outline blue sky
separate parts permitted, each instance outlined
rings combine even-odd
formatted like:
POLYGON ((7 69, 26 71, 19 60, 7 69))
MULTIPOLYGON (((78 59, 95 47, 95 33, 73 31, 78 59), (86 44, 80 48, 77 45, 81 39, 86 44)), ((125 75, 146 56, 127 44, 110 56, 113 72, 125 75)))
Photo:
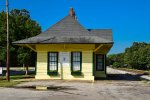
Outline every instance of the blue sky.
MULTIPOLYGON (((97 29, 112 29, 113 31, 114 46, 113 47, 109 53, 117 53, 124 52, 125 48, 131 46, 133 42, 145 42, 150 43, 150 0, 9 0, 10 4, 10 9, 21 9, 25 8, 26 9, 30 12, 31 18, 35 20, 42 26, 42 30, 44 31, 45 30, 67 15, 71 6, 72 7, 74 8, 79 21, 85 28, 90 29, 88 28, 97 29)), ((5 0, 0 0, 0 11, 5 10, 5 0)))

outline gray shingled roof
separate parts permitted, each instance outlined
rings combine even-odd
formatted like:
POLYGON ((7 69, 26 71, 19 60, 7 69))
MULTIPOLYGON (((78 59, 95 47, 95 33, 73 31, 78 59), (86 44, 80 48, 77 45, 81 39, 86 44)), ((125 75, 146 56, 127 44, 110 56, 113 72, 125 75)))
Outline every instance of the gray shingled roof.
POLYGON ((112 30, 110 29, 89 29, 91 35, 98 36, 104 39, 111 41, 113 41, 112 36, 112 30))
POLYGON ((36 36, 29 38, 13 42, 15 44, 48 44, 53 43, 51 44, 67 43, 113 43, 112 36, 112 30, 88 30, 83 27, 77 20, 72 17, 72 16, 69 15, 67 16, 52 26, 44 32, 36 36))

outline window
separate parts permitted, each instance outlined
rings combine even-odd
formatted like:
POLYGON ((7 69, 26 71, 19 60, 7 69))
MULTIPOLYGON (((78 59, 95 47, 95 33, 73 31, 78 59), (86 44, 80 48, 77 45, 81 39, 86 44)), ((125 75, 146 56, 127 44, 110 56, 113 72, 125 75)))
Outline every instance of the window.
POLYGON ((103 71, 104 69, 104 55, 100 54, 96 54, 96 71, 103 71))
POLYGON ((58 53, 56 52, 49 52, 48 55, 48 68, 49 72, 57 72, 58 70, 58 53))
POLYGON ((82 59, 82 53, 80 52, 72 52, 71 55, 71 66, 72 72, 81 72, 81 67, 82 61, 81 63, 82 59))

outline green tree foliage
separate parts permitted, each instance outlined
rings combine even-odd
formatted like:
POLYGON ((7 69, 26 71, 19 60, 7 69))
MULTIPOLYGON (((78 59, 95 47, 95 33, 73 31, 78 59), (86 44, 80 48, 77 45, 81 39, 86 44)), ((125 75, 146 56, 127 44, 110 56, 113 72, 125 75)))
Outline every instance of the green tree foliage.
POLYGON ((123 67, 121 66, 124 65, 124 58, 123 60, 124 56, 124 53, 120 53, 118 54, 112 54, 108 56, 108 60, 107 61, 108 65, 113 65, 113 67, 123 67), (116 65, 117 65, 118 66, 116 66, 116 65))
MULTIPOLYGON (((10 43, 10 60, 11 66, 21 66, 22 64, 31 65, 31 66, 35 65, 35 63, 36 53, 27 48, 20 47, 12 44, 13 41, 15 41, 23 39, 34 36, 40 33, 41 33, 41 28, 38 23, 30 18, 30 15, 28 11, 24 9, 20 10, 16 9, 14 9, 10 11, 9 16, 9 23, 10 43)), ((6 26, 6 12, 2 11, 0 14, 0 60, 2 60, 3 67, 4 65, 5 67, 6 59, 6 26)))
POLYGON ((144 43, 142 43, 134 42, 132 46, 131 47, 126 49, 125 51, 124 60, 127 65, 128 63, 128 67, 136 69, 149 69, 150 57, 150 44, 144 43))
POLYGON ((125 67, 129 68, 138 69, 146 70, 150 69, 150 44, 146 43, 142 43, 134 42, 132 46, 130 48, 126 48, 125 53, 120 54, 116 54, 110 55, 108 56, 109 64, 109 65, 113 65, 113 67, 125 67))
POLYGON ((123 65, 119 62, 114 62, 112 66, 112 67, 117 68, 123 67, 121 66, 123 65))

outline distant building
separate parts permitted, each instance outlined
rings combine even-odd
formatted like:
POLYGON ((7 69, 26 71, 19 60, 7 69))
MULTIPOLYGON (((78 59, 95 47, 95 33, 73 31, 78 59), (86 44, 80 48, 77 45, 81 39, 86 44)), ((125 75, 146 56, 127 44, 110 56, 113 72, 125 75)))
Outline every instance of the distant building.
POLYGON ((22 40, 14 42, 13 43, 17 45, 26 46, 38 53, 37 54, 37 59, 36 74, 35 78, 38 79, 61 79, 80 80, 94 80, 95 77, 106 77, 106 55, 109 51, 111 48, 113 44, 112 35, 112 30, 110 29, 86 29, 80 24, 76 18, 75 12, 74 12, 73 8, 71 8, 69 14, 64 18, 49 28, 44 32, 36 36, 22 40))

